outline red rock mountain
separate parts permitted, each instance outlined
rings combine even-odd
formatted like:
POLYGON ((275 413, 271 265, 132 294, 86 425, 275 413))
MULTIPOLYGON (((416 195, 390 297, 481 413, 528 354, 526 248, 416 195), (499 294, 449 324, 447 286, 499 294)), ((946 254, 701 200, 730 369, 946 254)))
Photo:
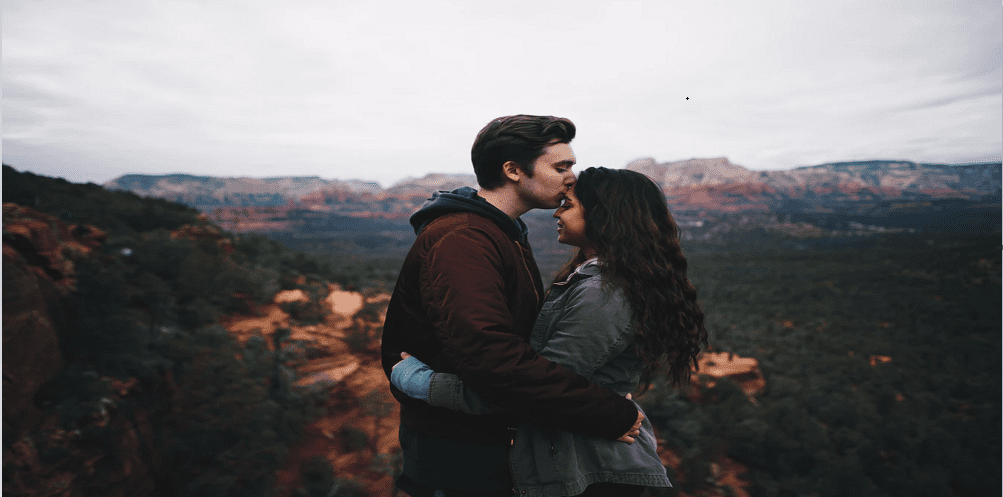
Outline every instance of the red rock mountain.
MULTIPOLYGON (((829 212, 842 209, 858 212, 881 207, 887 203, 927 205, 933 200, 950 199, 984 203, 1000 203, 1001 163, 953 165, 890 161, 843 162, 801 167, 783 171, 752 171, 723 157, 660 163, 651 158, 632 161, 626 168, 644 173, 659 183, 674 209, 714 212, 769 211, 829 212)), ((434 191, 477 185, 474 176, 461 174, 429 174, 422 178, 404 180, 385 190, 373 182, 326 180, 317 177, 247 178, 221 178, 186 175, 126 175, 103 185, 110 189, 129 190, 139 195, 166 198, 216 213, 217 222, 243 215, 261 222, 283 220, 287 209, 303 209, 353 217, 395 219, 406 218, 434 191)))
POLYGON ((695 159, 660 164, 649 158, 632 161, 626 168, 646 174, 661 185, 671 204, 677 208, 726 212, 749 211, 775 211, 796 206, 801 210, 824 212, 837 208, 875 208, 880 202, 927 202, 938 199, 957 199, 980 202, 995 197, 998 204, 1001 179, 1001 163, 960 165, 922 164, 906 161, 881 161, 845 162, 803 167, 782 171, 752 171, 730 162, 727 158, 695 159))

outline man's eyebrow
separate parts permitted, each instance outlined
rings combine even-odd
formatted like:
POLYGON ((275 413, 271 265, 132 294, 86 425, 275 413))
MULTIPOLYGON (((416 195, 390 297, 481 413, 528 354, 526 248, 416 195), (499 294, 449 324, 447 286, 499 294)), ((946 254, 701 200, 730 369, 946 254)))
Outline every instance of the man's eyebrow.
POLYGON ((566 166, 570 167, 575 165, 576 163, 575 161, 569 160, 563 160, 565 161, 561 161, 554 164, 554 167, 566 166))

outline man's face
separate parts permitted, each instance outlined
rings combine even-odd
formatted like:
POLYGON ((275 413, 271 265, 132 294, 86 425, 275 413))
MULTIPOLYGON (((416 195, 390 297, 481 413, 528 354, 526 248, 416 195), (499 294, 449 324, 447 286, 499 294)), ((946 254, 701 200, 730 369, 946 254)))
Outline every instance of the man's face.
POLYGON ((554 209, 559 206, 565 195, 574 184, 575 176, 572 167, 576 162, 576 158, 568 143, 554 143, 545 147, 543 155, 535 160, 532 177, 523 177, 519 184, 520 196, 530 208, 543 209, 554 209))

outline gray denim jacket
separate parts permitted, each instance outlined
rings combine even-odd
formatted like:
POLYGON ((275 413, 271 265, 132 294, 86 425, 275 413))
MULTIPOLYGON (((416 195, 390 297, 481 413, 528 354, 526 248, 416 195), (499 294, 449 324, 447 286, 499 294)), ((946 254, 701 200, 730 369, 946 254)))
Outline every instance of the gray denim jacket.
MULTIPOLYGON (((642 365, 633 348, 633 324, 631 307, 621 289, 603 288, 598 263, 593 259, 583 264, 564 282, 555 284, 547 297, 530 337, 530 346, 542 356, 578 373, 589 380, 625 396, 638 386, 642 365)), ((611 482, 658 487, 672 487, 656 450, 656 442, 651 424, 647 418, 642 423, 640 434, 632 444, 520 423, 509 458, 517 496, 554 497, 580 494, 593 482, 611 482)), ((434 373, 430 383, 428 403, 477 415, 496 411, 452 374, 434 373)))

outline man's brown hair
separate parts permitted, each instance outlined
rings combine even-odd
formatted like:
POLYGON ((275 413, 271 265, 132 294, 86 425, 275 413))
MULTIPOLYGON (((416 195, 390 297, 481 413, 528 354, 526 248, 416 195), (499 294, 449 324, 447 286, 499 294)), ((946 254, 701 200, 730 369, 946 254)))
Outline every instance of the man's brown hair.
POLYGON ((568 143, 575 137, 576 131, 575 125, 568 119, 550 116, 514 115, 497 118, 488 123, 478 134, 471 150, 471 156, 478 183, 483 188, 488 190, 502 186, 504 182, 502 171, 502 166, 505 162, 512 161, 520 165, 527 176, 533 176, 533 164, 544 152, 545 147, 554 143, 568 143))

